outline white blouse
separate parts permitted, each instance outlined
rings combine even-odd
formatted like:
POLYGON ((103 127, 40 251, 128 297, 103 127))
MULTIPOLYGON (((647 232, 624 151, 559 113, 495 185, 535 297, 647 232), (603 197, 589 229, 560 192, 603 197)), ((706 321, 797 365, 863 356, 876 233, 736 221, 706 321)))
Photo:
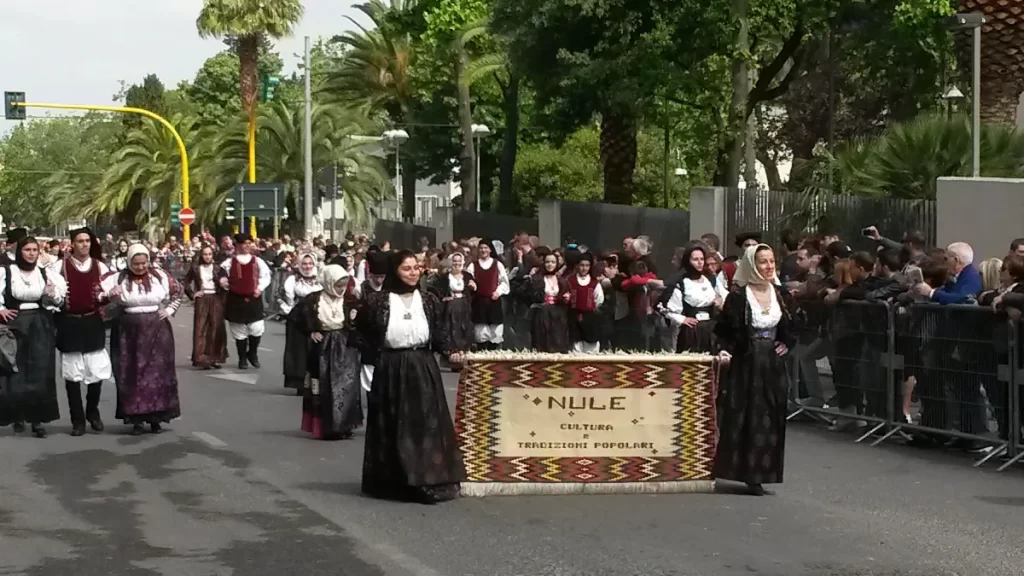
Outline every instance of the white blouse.
POLYGON ((559 282, 557 276, 544 276, 544 294, 547 296, 553 296, 557 297, 560 293, 560 289, 559 282))
POLYGON ((199 273, 201 288, 204 293, 209 292, 215 292, 216 288, 214 269, 214 264, 199 265, 199 273))
POLYGON ((290 275, 285 281, 283 288, 283 297, 278 301, 280 306, 281 312, 286 315, 289 314, 294 307, 297 300, 315 292, 322 290, 322 285, 317 281, 315 275, 310 282, 303 278, 301 282, 295 275, 290 275))
POLYGON ((67 285, 65 279, 57 272, 47 270, 45 282, 39 267, 34 267, 30 272, 25 273, 15 265, 0 268, 0 309, 7 309, 7 303, 5 303, 7 275, 11 274, 11 295, 21 303, 19 309, 27 310, 43 308, 52 311, 58 311, 63 303, 67 295, 67 285), (48 283, 53 287, 53 297, 44 297, 45 290, 48 283))
POLYGON ((685 303, 695 308, 706 308, 713 304, 717 294, 709 279, 703 276, 696 280, 688 278, 683 279, 683 296, 685 303))
POLYGON ((399 349, 423 347, 430 343, 430 326, 423 305, 422 298, 418 290, 413 293, 411 301, 408 305, 402 297, 393 293, 389 294, 389 305, 390 309, 388 324, 385 336, 385 347, 391 349, 399 349))
POLYGON ((111 299, 111 294, 116 287, 120 286, 121 292, 117 300, 127 314, 140 314, 157 312, 162 305, 168 315, 172 315, 176 312, 180 302, 171 300, 170 284, 165 273, 159 273, 150 275, 150 288, 147 292, 144 286, 133 281, 131 275, 119 284, 120 274, 110 275, 101 282, 101 289, 104 296, 111 299))
POLYGON ((767 309, 762 308, 752 290, 747 286, 744 291, 751 310, 751 325, 754 330, 762 331, 771 329, 776 327, 782 318, 782 310, 777 299, 776 291, 773 287, 769 292, 771 300, 767 309))
MULTIPOLYGON (((265 291, 271 285, 272 277, 271 272, 265 261, 261 258, 256 258, 258 274, 258 280, 257 289, 261 292, 265 291)), ((237 255, 231 258, 226 259, 221 265, 222 269, 230 275, 232 263, 236 260, 242 265, 247 265, 253 260, 254 256, 250 254, 244 255, 237 255)))
POLYGON ((456 277, 454 274, 448 274, 448 283, 450 292, 454 298, 461 298, 464 296, 465 288, 465 276, 456 277))

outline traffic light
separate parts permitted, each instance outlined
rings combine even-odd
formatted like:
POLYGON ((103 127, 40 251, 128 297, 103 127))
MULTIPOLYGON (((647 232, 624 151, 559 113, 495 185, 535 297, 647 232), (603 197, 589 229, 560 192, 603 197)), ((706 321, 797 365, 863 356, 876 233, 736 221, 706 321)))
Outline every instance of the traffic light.
POLYGON ((4 92, 4 100, 5 118, 8 120, 26 120, 26 108, 23 106, 18 106, 14 103, 22 103, 26 102, 26 97, 24 92, 4 92))
POLYGON ((235 212, 234 204, 236 199, 229 197, 224 201, 226 202, 225 209, 225 220, 235 220, 234 210, 235 212))
POLYGON ((280 83, 280 77, 264 74, 261 78, 261 88, 260 101, 265 103, 273 100, 275 89, 280 83))
POLYGON ((182 207, 180 204, 173 204, 171 207, 171 222, 174 227, 180 224, 179 218, 179 214, 182 207))

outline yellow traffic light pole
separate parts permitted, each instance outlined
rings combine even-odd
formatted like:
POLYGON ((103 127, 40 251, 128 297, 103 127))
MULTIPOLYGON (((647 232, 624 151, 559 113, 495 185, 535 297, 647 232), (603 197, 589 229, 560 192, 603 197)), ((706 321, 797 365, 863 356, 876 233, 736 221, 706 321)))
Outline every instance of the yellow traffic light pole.
MULTIPOLYGON (((189 168, 187 151, 183 139, 171 123, 164 118, 150 111, 141 108, 95 105, 85 105, 41 103, 18 102, 13 105, 25 107, 76 110, 113 112, 137 114, 148 117, 160 123, 169 130, 175 139, 181 156, 181 179, 182 185, 181 202, 183 208, 189 208, 189 168)), ((183 242, 190 242, 190 225, 183 225, 183 242)))

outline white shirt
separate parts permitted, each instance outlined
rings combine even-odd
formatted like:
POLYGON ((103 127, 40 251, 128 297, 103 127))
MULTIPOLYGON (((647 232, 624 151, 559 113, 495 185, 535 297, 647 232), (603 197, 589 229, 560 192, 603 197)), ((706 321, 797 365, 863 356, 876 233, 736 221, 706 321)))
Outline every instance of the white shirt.
POLYGON ((777 299, 776 290, 773 288, 769 290, 771 300, 767 309, 763 308, 758 301, 752 290, 748 287, 743 288, 751 310, 751 325, 753 329, 760 331, 768 330, 776 327, 780 321, 782 316, 782 311, 777 299))
POLYGON ((16 265, 0 268, 0 309, 7 309, 5 298, 5 288, 8 274, 11 274, 11 295, 21 303, 20 310, 27 310, 43 308, 52 311, 58 311, 63 303, 67 295, 67 285, 65 279, 58 273, 50 270, 46 271, 46 280, 44 281, 39 266, 33 267, 30 272, 25 273, 16 265), (44 299, 44 294, 47 282, 53 286, 53 296, 44 299))
MULTIPOLYGON (((271 284, 272 276, 269 268, 262 258, 256 258, 258 273, 258 278, 257 289, 261 292, 265 291, 271 284)), ((230 274, 232 263, 236 260, 242 265, 248 265, 254 257, 250 254, 244 255, 237 255, 224 261, 221 265, 223 270, 230 274)))
POLYGON ((430 327, 423 306, 422 298, 418 290, 413 293, 411 301, 408 305, 402 297, 393 293, 389 294, 389 319, 385 337, 385 347, 391 349, 413 348, 427 346, 430 341, 430 327))
POLYGON ((216 289, 215 274, 215 268, 213 264, 206 264, 198 266, 201 289, 204 293, 209 292, 213 293, 216 289))
POLYGON ((285 281, 283 288, 283 297, 278 301, 280 306, 281 312, 286 315, 293 309, 298 298, 302 298, 312 293, 322 290, 322 285, 314 277, 312 282, 305 280, 299 281, 295 275, 290 275, 285 281))
POLYGON ((453 297, 460 299, 465 291, 465 285, 464 276, 457 277, 453 274, 448 274, 448 285, 453 297))
POLYGON ((169 281, 166 274, 161 272, 151 273, 150 280, 150 288, 147 292, 144 286, 135 282, 131 275, 119 284, 120 274, 109 276, 101 282, 102 293, 109 298, 113 290, 120 285, 121 291, 119 301, 124 309, 125 313, 131 314, 150 313, 157 312, 163 305, 166 313, 171 316, 176 312, 180 302, 176 299, 171 301, 169 281))

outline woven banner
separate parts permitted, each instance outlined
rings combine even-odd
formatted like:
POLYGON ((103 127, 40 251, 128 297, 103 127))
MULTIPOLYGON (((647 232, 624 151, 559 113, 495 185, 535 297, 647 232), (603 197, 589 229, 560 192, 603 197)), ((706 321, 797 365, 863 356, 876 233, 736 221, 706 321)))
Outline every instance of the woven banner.
POLYGON ((713 490, 712 469, 715 452, 717 363, 710 355, 566 355, 515 353, 470 354, 460 380, 456 411, 456 429, 467 473, 462 493, 471 496, 511 494, 557 494, 603 492, 696 492, 713 490))

